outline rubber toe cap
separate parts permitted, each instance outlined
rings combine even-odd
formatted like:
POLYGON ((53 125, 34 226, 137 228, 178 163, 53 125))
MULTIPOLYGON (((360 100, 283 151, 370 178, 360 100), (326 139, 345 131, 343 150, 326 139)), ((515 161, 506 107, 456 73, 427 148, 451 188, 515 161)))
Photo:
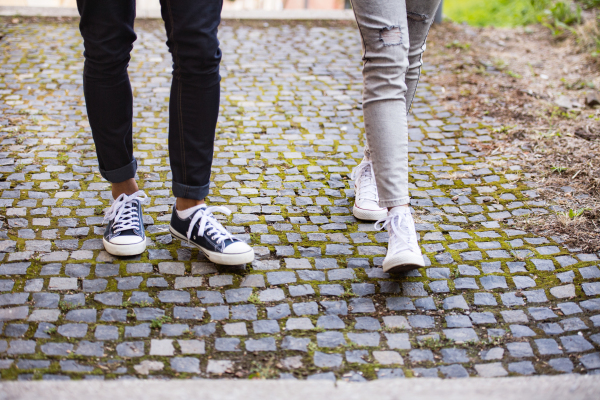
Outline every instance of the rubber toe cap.
POLYGON ((125 236, 118 236, 111 239, 110 239, 109 243, 117 245, 128 245, 137 244, 142 242, 146 239, 144 239, 136 235, 129 235, 125 236))
POLYGON ((252 251, 252 248, 247 244, 243 242, 234 242, 226 247, 223 251, 224 254, 237 254, 246 253, 252 251))

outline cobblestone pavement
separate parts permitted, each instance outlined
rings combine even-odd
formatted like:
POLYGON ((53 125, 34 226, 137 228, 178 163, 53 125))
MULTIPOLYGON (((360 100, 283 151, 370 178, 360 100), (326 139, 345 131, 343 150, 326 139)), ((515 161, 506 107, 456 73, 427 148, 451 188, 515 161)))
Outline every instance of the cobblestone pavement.
MULTIPOLYGON (((360 106, 362 84, 359 35, 351 28, 272 27, 261 29, 224 26, 220 33, 224 50, 222 110, 218 129, 210 204, 227 205, 234 213, 226 222, 228 229, 253 245, 258 258, 251 266, 231 268, 211 264, 188 245, 172 238, 167 229, 172 203, 167 143, 170 60, 161 30, 140 29, 129 70, 136 95, 134 116, 135 156, 140 160, 139 183, 153 199, 145 208, 149 250, 137 258, 118 259, 102 251, 103 211, 110 203, 109 185, 100 177, 82 95, 82 44, 75 24, 44 24, 7 27, 1 45, 0 205, 5 216, 0 223, 0 370, 3 379, 63 379, 203 377, 338 379, 354 381, 410 376, 463 377, 600 372, 600 273, 597 255, 566 248, 552 238, 537 237, 510 226, 512 218, 555 211, 540 200, 519 165, 499 156, 483 158, 470 144, 473 139, 489 141, 492 127, 469 123, 447 110, 424 78, 410 117, 411 195, 427 267, 403 276, 389 276, 380 269, 388 235, 352 218, 353 186, 347 175, 360 159, 364 135, 360 106)), ((426 66, 427 74, 435 74, 435 66, 426 66)))

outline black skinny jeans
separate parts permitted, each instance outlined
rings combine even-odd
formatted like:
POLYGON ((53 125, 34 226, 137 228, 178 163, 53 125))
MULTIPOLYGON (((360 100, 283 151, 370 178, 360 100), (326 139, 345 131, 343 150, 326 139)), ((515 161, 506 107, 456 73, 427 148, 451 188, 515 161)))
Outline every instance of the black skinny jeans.
MULTIPOLYGON (((161 13, 166 26, 167 44, 173 60, 173 76, 170 96, 169 129, 169 152, 173 179, 172 190, 176 197, 202 200, 208 193, 220 96, 220 83, 219 66, 222 55, 217 37, 217 32, 223 0, 161 0, 161 13)), ((101 175, 110 182, 117 183, 134 178, 138 164, 133 155, 132 132, 133 97, 127 69, 133 44, 137 37, 133 30, 135 15, 135 0, 77 0, 78 9, 81 16, 80 29, 84 42, 85 63, 83 76, 84 92, 89 119, 96 148, 101 175)))

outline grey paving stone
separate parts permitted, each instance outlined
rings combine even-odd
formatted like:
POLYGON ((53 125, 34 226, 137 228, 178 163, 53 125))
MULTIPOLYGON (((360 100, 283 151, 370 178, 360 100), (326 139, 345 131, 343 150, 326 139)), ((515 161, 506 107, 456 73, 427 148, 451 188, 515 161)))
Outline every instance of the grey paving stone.
POLYGON ((497 301, 491 293, 475 293, 474 296, 474 304, 476 305, 493 306, 497 305, 497 301))
POLYGON ((252 305, 239 305, 231 307, 231 319, 250 320, 257 320, 257 310, 256 306, 252 305))
POLYGON ((509 326, 513 337, 525 337, 536 336, 537 334, 533 330, 528 327, 523 325, 514 324, 509 326))
POLYGON ((571 336, 561 336, 560 338, 562 345, 567 353, 585 352, 594 348, 584 337, 577 335, 573 335, 571 336))
POLYGON ((276 341, 275 343, 275 338, 271 337, 264 337, 266 338, 254 339, 249 339, 245 341, 246 351, 273 351, 277 350, 276 341))
MULTIPOLYGON (((259 297, 260 301, 264 302, 268 302, 279 301, 285 299, 285 294, 282 289, 277 288, 275 289, 266 289, 262 291, 259 293, 259 297)), ((291 286, 290 289, 290 295, 292 295, 291 292, 291 286)))
POLYGON ((444 329, 443 332, 446 337, 451 340, 458 342, 475 342, 480 341, 474 329, 470 328, 457 328, 455 329, 444 329))
POLYGON ((123 342, 116 346, 116 350, 118 355, 122 357, 139 357, 144 356, 144 342, 140 341, 134 342, 123 342))
POLYGON ((64 324, 59 326, 57 332, 61 335, 65 337, 72 338, 78 338, 83 337, 87 334, 88 326, 87 324, 77 324, 73 323, 71 324, 64 324))
POLYGON ((563 353, 554 339, 536 339, 535 343, 538 349, 538 352, 542 355, 554 355, 563 353))
POLYGON ((284 336, 281 343, 281 348, 285 350, 294 350, 298 351, 307 352, 307 346, 312 341, 308 338, 305 338, 289 336, 284 336))
POLYGON ((343 359, 341 355, 337 354, 329 354, 316 351, 315 352, 313 357, 313 361, 316 366, 322 368, 337 368, 341 366, 343 359))
POLYGON ((409 352, 409 358, 412 364, 413 363, 418 363, 422 362, 433 361, 434 360, 432 351, 430 350, 426 350, 414 349, 409 352))
POLYGON ((159 300, 164 303, 190 303, 190 293, 186 291, 165 290, 159 292, 158 295, 159 300))
POLYGON ((580 357, 580 361, 587 370, 592 370, 600 368, 600 353, 596 352, 596 353, 587 354, 580 357))
POLYGON ((101 316, 100 321, 109 322, 126 322, 127 320, 127 310, 119 309, 106 309, 102 312, 101 316))
POLYGON ((126 326, 125 329, 124 336, 125 338, 136 337, 148 337, 150 334, 150 324, 146 323, 142 324, 141 324, 134 326, 126 326))
POLYGON ((193 330, 195 336, 202 337, 210 336, 216 332, 216 324, 214 323, 207 323, 209 324, 199 325, 194 327, 193 330))
POLYGON ((249 298, 253 291, 251 288, 242 288, 240 289, 232 289, 225 291, 225 295, 227 303, 247 302, 249 298))
POLYGON ((196 374, 200 373, 200 360, 194 357, 174 357, 170 362, 172 369, 177 372, 184 373, 189 373, 196 374))
POLYGON ((272 320, 256 320, 258 321, 253 321, 253 327, 254 333, 264 333, 271 334, 280 332, 279 324, 276 321, 272 320))
POLYGON ((444 299, 443 304, 444 309, 453 309, 457 308, 462 309, 469 309, 469 307, 464 298, 461 294, 457 296, 451 296, 444 299))
POLYGON ((506 346, 509 352, 511 357, 519 358, 528 357, 534 357, 533 351, 531 347, 528 342, 514 342, 512 343, 508 343, 506 346))
POLYGON ((471 321, 469 317, 465 315, 451 315, 445 317, 446 322, 446 326, 449 328, 465 328, 472 327, 472 325, 471 321))
POLYGON ((535 374, 535 369, 531 361, 524 361, 520 362, 508 363, 508 370, 511 372, 517 373, 523 375, 528 375, 535 374))
POLYGON ((292 314, 289 305, 287 304, 280 304, 273 307, 268 307, 266 308, 267 314, 267 318, 272 319, 281 319, 287 317, 292 314))
POLYGON ((234 338, 215 338, 215 348, 217 351, 230 352, 234 352, 241 351, 240 344, 241 344, 240 339, 234 338))
POLYGON ((280 285, 288 283, 296 283, 296 277, 294 272, 283 271, 279 272, 267 272, 267 281, 272 285, 280 285))
POLYGON ((496 347, 488 350, 482 350, 479 354, 482 360, 487 361, 493 360, 502 359, 504 354, 504 349, 500 347, 496 347))
POLYGON ((317 343, 319 347, 333 347, 342 346, 346 344, 346 340, 341 332, 330 331, 329 332, 317 333, 317 343))
POLYGON ((99 340, 117 340, 119 337, 119 332, 117 326, 98 325, 95 330, 95 338, 99 340))
MULTIPOLYGON (((319 285, 319 291, 322 296, 342 296, 344 293, 344 289, 342 285, 336 284, 329 284, 327 285, 319 285)), ((290 294, 293 295, 292 292, 292 287, 290 287, 290 294)), ((305 286, 309 286, 311 290, 313 288, 308 285, 303 285, 305 286)), ((308 287, 307 290, 309 290, 308 287)), ((296 292, 296 290, 293 291, 296 292)))
POLYGON ((319 303, 325 310, 325 314, 332 315, 348 315, 348 304, 344 301, 322 301, 319 303))
POLYGON ((552 359, 548 361, 548 363, 551 367, 557 371, 562 372, 569 373, 573 370, 574 366, 571 360, 567 358, 555 358, 557 359, 552 359))
POLYGON ((444 377, 449 378, 465 378, 469 377, 469 374, 467 370, 461 365, 457 364, 452 364, 454 365, 445 366, 441 366, 439 369, 442 374, 444 377))
POLYGON ((443 358, 443 362, 450 364, 471 362, 467 354, 466 350, 462 349, 452 348, 448 348, 446 349, 441 349, 441 353, 443 358))
POLYGON ((106 292, 104 293, 99 293, 94 296, 94 300, 99 302, 105 305, 114 306, 118 306, 122 305, 123 299, 122 301, 123 296, 123 292, 106 292))
POLYGON ((508 372, 503 368, 502 363, 496 363, 476 364, 474 367, 480 377, 499 377, 508 375, 508 372))

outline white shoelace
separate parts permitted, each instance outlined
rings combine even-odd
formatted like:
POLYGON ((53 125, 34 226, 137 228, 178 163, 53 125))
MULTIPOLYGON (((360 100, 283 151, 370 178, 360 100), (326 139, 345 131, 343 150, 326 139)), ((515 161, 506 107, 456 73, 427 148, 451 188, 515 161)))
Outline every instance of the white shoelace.
POLYGON ((206 233, 213 240, 217 242, 217 244, 223 244, 224 240, 229 239, 235 239, 215 218, 212 214, 212 212, 220 212, 230 216, 231 212, 227 207, 215 206, 207 207, 203 205, 199 205, 192 208, 191 210, 199 210, 193 214, 187 233, 188 242, 190 240, 194 226, 198 223, 199 227, 198 234, 202 237, 206 233))
POLYGON ((354 168, 350 176, 352 180, 358 180, 360 189, 358 194, 359 199, 370 200, 377 202, 379 201, 378 196, 377 188, 375 178, 371 161, 362 161, 358 166, 354 168))
POLYGON ((131 229, 136 229, 140 227, 140 221, 138 213, 137 204, 134 200, 138 200, 143 204, 147 196, 143 191, 139 191, 131 195, 122 194, 115 200, 110 208, 106 212, 104 219, 105 222, 115 219, 112 228, 114 232, 118 232, 131 229))
POLYGON ((414 248, 418 245, 414 242, 416 238, 413 232, 410 231, 412 224, 412 216, 408 213, 404 213, 402 214, 397 214, 389 215, 378 221, 374 225, 375 229, 380 230, 387 226, 389 233, 389 253, 395 254, 401 251, 408 250, 414 251, 414 248), (377 224, 381 224, 380 228, 377 224))

